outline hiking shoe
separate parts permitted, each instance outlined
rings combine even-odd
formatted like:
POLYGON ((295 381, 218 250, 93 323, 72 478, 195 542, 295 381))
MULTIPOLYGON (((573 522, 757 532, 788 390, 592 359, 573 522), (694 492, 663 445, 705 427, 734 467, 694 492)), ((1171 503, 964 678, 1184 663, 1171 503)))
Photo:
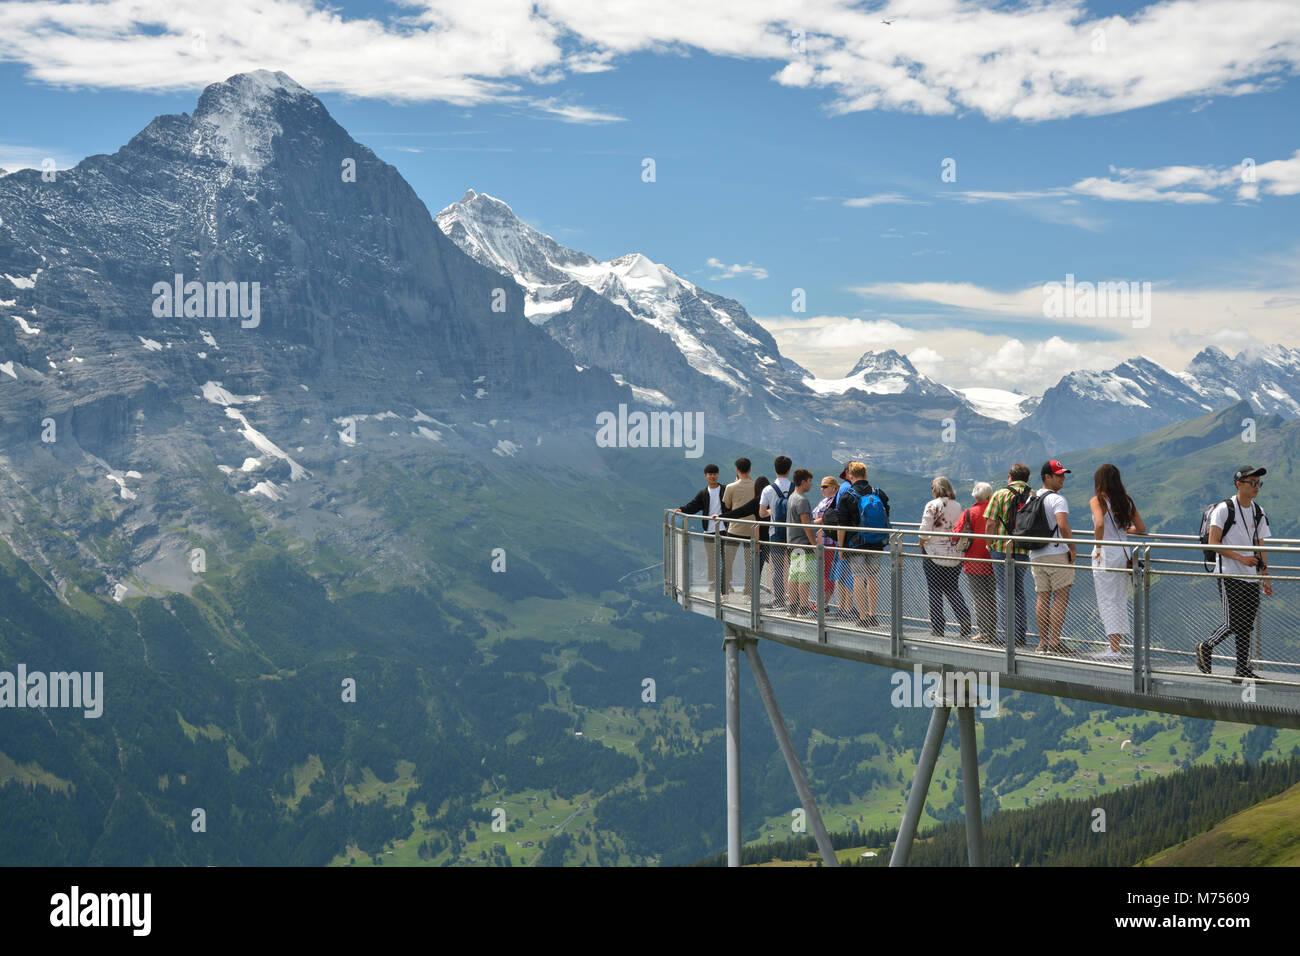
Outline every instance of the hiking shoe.
POLYGON ((1195 654, 1196 664, 1199 671, 1205 674, 1211 674, 1211 651, 1206 642, 1198 642, 1195 646, 1195 654))

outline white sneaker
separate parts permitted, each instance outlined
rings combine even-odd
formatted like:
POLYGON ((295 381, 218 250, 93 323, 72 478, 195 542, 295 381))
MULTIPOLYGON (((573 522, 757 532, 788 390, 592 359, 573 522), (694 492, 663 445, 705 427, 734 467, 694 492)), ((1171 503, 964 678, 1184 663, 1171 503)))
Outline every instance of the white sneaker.
POLYGON ((1123 653, 1110 650, 1109 650, 1092 655, 1093 659, 1099 661, 1117 661, 1122 660, 1126 657, 1123 653))

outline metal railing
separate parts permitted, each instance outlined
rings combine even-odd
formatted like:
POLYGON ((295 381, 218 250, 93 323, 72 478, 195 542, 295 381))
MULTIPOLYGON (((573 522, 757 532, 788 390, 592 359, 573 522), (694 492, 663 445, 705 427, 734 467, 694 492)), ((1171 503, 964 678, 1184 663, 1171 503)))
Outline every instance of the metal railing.
MULTIPOLYGON (((789 641, 860 648, 864 656, 979 665, 1007 676, 1095 686, 1145 697, 1180 697, 1190 701, 1219 701, 1245 710, 1300 707, 1300 540, 1271 539, 1258 549, 1268 553, 1268 577, 1207 571, 1202 551, 1248 551, 1245 547, 1203 545, 1192 535, 1147 534, 1120 541, 1096 541, 1090 529, 1074 529, 1075 558, 1069 591, 1055 597, 1064 604, 1054 620, 1035 589, 1042 565, 1023 556, 973 557, 921 545, 922 538, 955 540, 952 532, 921 534, 916 524, 900 522, 885 530, 815 525, 815 543, 807 543, 801 523, 729 519, 727 534, 702 531, 706 516, 666 513, 664 522, 664 592, 690 610, 789 641), (837 546, 826 532, 875 532, 882 539, 878 550, 837 546), (779 527, 803 538, 795 542, 756 541, 751 532, 779 527), (1239 631, 1253 609, 1253 620, 1247 636, 1223 632, 1228 613, 1239 631)), ((1063 538, 1016 538, 1018 544, 1062 544, 1063 538)), ((1006 539, 964 532, 959 537, 989 543, 1006 539)))

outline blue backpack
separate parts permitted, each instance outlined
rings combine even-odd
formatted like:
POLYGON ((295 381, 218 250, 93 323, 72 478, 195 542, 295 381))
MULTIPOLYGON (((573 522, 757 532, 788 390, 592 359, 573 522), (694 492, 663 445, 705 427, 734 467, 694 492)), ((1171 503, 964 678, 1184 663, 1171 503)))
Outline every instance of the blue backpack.
MULTIPOLYGON (((890 528, 888 495, 880 489, 872 489, 871 493, 864 495, 855 495, 858 499, 858 523, 859 527, 878 528, 890 528)), ((874 548, 882 546, 888 541, 889 535, 883 531, 865 531, 855 533, 847 544, 853 547, 869 547, 874 548)))
MULTIPOLYGON (((771 521, 779 523, 788 521, 788 501, 791 491, 784 492, 774 481, 771 486, 775 492, 777 500, 772 510, 771 521)), ((768 541, 783 542, 787 541, 787 528, 774 526, 769 529, 768 541)))

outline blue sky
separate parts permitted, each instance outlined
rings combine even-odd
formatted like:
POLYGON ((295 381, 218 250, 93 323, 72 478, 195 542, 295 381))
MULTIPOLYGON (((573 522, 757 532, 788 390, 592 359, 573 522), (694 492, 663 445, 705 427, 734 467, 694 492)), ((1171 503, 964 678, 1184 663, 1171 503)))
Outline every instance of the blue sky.
POLYGON ((823 376, 842 375, 866 347, 897 347, 942 382, 1039 390, 1073 367, 1102 367, 1143 352, 1177 369, 1203 345, 1300 344, 1300 87, 1296 78, 1300 31, 1275 0, 1191 0, 1183 5, 1050 3, 1031 7, 939 0, 874 5, 794 4, 784 19, 738 4, 714 17, 675 3, 627 4, 622 23, 581 0, 567 0, 543 20, 526 5, 338 4, 338 21, 316 15, 294 25, 311 5, 269 4, 282 23, 259 32, 234 9, 226 27, 205 20, 201 3, 147 27, 122 20, 118 4, 66 3, 67 14, 102 11, 115 39, 110 53, 77 19, 34 18, 29 4, 0 3, 0 167, 114 151, 158 113, 191 111, 203 85, 256 65, 285 70, 314 91, 348 132, 399 168, 434 214, 471 187, 503 199, 529 224, 601 259, 636 250, 742 305, 774 331, 785 352, 823 376), (1145 329, 1114 315, 1073 321, 1042 317, 1043 282, 1077 280, 1152 282, 1152 321, 1145 329), (1191 30, 1182 26, 1193 7, 1224 24, 1191 30), (419 42, 438 42, 436 58, 401 60, 419 42), (286 48, 281 35, 291 28, 317 42, 286 48), (366 45, 340 33, 347 22, 366 25, 366 45), (806 289, 807 312, 793 313, 791 289, 806 289), (1257 166, 1253 190, 1238 165, 1248 156, 1257 166), (955 160, 956 182, 940 181, 943 159, 955 160), (641 181, 646 156, 656 163, 656 182, 641 181))

